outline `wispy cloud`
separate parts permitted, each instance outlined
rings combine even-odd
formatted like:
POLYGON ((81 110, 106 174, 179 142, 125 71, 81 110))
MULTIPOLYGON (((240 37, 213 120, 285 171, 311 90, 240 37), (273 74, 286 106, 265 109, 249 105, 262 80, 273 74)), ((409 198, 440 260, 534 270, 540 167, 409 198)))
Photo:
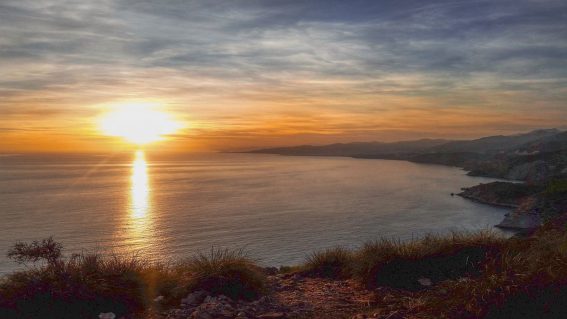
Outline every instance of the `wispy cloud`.
POLYGON ((559 118, 567 118, 567 43, 566 2, 553 0, 401 1, 192 1, 106 0, 100 1, 54 0, 40 1, 20 0, 0 3, 0 93, 1 127, 8 129, 24 123, 33 129, 37 127, 65 128, 69 125, 82 125, 99 112, 97 105, 132 99, 159 99, 197 128, 191 137, 207 139, 218 134, 283 136, 276 143, 287 143, 290 134, 337 135, 357 131, 356 138, 394 138, 391 134, 381 135, 377 131, 396 130, 403 137, 431 132, 430 121, 444 116, 445 112, 486 114, 486 125, 450 118, 456 124, 442 133, 457 136, 474 127, 479 135, 504 129, 531 128, 530 114, 536 108, 541 126, 561 125, 559 118), (421 125, 399 123, 417 107, 426 108, 421 125), (324 113, 325 119, 311 125, 311 118, 324 113), (331 120, 332 131, 324 124, 331 120))

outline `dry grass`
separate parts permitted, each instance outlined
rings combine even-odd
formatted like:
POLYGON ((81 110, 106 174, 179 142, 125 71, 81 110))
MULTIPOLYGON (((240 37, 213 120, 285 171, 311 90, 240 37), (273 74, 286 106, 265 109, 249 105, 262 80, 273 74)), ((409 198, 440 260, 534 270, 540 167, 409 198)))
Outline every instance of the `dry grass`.
POLYGON ((347 278, 352 275, 353 253, 345 248, 340 247, 336 247, 313 253, 307 257, 307 260, 301 268, 301 272, 307 276, 311 276, 329 278, 347 278))
POLYGON ((0 278, 0 318, 96 318, 102 312, 114 312, 118 317, 139 318, 165 305, 175 305, 192 290, 202 289, 214 294, 223 294, 237 298, 255 298, 265 290, 265 280, 258 267, 240 251, 213 250, 210 255, 198 255, 183 263, 165 265, 147 262, 137 256, 125 257, 112 256, 107 258, 97 254, 78 254, 66 259, 59 253, 57 258, 53 258, 53 250, 43 248, 54 247, 60 250, 60 245, 52 245, 53 240, 43 242, 50 244, 41 248, 41 241, 30 244, 17 243, 11 251, 14 260, 37 262, 43 260, 47 262, 33 264, 28 268, 0 278), (161 305, 152 301, 156 296, 164 296, 164 301, 161 305), (38 254, 39 250, 46 254, 38 254))
POLYGON ((264 293, 266 288, 266 279, 261 269, 249 258, 240 249, 235 251, 216 249, 211 249, 210 254, 199 254, 182 265, 188 271, 189 285, 189 290, 204 290, 216 295, 222 294, 230 297, 234 299, 253 299, 264 293))
MULTIPOLYGON (((538 232, 527 238, 504 239, 490 232, 456 233, 444 236, 427 236, 423 239, 404 242, 383 239, 366 244, 358 250, 350 251, 343 248, 333 248, 309 256, 305 264, 291 269, 302 274, 340 279, 352 276, 369 289, 381 288, 394 296, 386 301, 376 300, 385 309, 389 309, 406 318, 466 319, 479 318, 499 319, 508 318, 564 318, 567 313, 567 233, 551 228, 545 232, 538 232), (424 278, 432 280, 431 286, 418 282, 424 278)), ((52 258, 44 263, 4 277, 0 281, 0 318, 92 318, 102 312, 108 312, 135 317, 153 307, 152 299, 159 295, 165 296, 166 303, 176 304, 191 291, 205 290, 212 294, 223 294, 236 299, 253 299, 266 292, 266 278, 261 269, 241 251, 213 250, 208 254, 200 254, 178 264, 165 266, 145 262, 138 258, 105 258, 91 254, 76 255, 68 259, 52 258)), ((32 261, 38 256, 38 246, 31 245, 32 261)), ((19 245, 19 253, 26 254, 26 246, 19 245)), ((45 256, 54 256, 48 251, 45 256)), ((28 259, 19 256, 22 262, 28 259)))
POLYGON ((399 296, 395 296, 387 307, 395 310, 396 315, 406 318, 465 319, 476 319, 480 318, 501 319, 549 318, 554 319, 565 318, 567 313, 567 235, 562 232, 551 232, 543 235, 527 238, 517 238, 508 240, 500 249, 500 253, 489 255, 482 264, 476 276, 465 276, 444 281, 433 287, 411 294, 409 298, 401 292, 399 296))
POLYGON ((422 239, 403 242, 384 239, 367 243, 355 254, 354 276, 370 289, 379 286, 385 286, 412 290, 424 288, 418 280, 426 278, 434 283, 449 279, 478 275, 482 264, 490 254, 497 253, 506 241, 502 238, 489 231, 483 231, 472 233, 455 233, 445 236, 429 235, 422 239))
POLYGON ((125 315, 144 312, 152 300, 149 292, 161 290, 159 286, 167 281, 167 271, 157 265, 146 263, 136 257, 126 258, 103 258, 95 254, 83 254, 74 256, 67 260, 62 259, 23 271, 14 273, 2 279, 0 283, 0 318, 90 318, 102 312, 113 312, 119 315, 125 315), (149 277, 155 280, 149 281, 149 277))

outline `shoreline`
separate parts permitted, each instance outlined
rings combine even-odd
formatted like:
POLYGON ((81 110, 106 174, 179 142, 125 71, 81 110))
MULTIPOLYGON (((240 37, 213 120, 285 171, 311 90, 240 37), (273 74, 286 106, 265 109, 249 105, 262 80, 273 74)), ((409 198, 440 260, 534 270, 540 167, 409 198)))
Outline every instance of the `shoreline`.
MULTIPOLYGON (((409 159, 397 158, 363 157, 353 156, 338 156, 316 155, 300 155, 302 154, 295 155, 289 154, 267 153, 241 152, 227 152, 230 153, 264 155, 271 155, 297 157, 340 157, 356 159, 377 160, 386 160, 403 161, 416 164, 442 166, 447 167, 458 168, 466 172, 466 175, 472 177, 477 177, 492 178, 500 180, 501 183, 505 183, 514 184, 518 182, 517 180, 512 180, 498 177, 483 175, 470 175, 471 171, 467 170, 463 167, 455 165, 450 165, 439 163, 430 163, 415 161, 409 159)), ((466 194, 466 190, 486 184, 481 183, 474 186, 466 188, 461 188, 461 193, 455 193, 453 194, 474 202, 494 207, 510 209, 510 212, 506 213, 501 222, 497 224, 493 225, 493 227, 501 228, 509 230, 524 231, 534 228, 532 227, 527 228, 520 226, 503 226, 511 214, 520 207, 520 204, 502 203, 502 202, 486 200, 480 196, 475 196, 466 194)))

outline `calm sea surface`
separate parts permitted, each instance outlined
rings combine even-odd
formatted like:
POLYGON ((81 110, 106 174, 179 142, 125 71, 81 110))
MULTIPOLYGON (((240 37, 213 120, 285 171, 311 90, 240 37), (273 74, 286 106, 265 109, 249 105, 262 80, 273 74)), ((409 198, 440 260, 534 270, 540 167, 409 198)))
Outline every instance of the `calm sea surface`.
POLYGON ((500 221, 506 210, 478 204, 449 194, 463 187, 493 180, 466 176, 464 171, 456 168, 396 161, 324 157, 292 157, 245 154, 202 154, 173 159, 162 159, 139 152, 125 157, 85 156, 0 156, 0 273, 14 270, 15 264, 5 258, 5 252, 15 241, 26 241, 53 236, 64 244, 69 253, 84 249, 105 252, 127 253, 138 252, 150 259, 182 258, 199 251, 207 252, 212 247, 243 248, 254 258, 264 265, 287 265, 297 263, 313 250, 340 245, 355 247, 368 240, 384 236, 405 239, 421 236, 425 233, 455 230, 488 228, 500 221))

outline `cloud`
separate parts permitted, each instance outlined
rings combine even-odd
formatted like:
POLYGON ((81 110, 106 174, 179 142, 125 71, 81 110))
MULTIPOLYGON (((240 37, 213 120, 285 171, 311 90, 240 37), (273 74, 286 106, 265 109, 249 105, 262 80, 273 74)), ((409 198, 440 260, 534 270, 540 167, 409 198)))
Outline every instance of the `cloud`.
MULTIPOLYGON (((202 123, 215 119, 219 127, 227 125, 220 113, 236 118, 257 114, 269 114, 270 121, 292 112, 300 122, 300 115, 323 111, 353 121, 348 123, 332 118, 336 125, 356 126, 360 114, 371 117, 409 110, 417 103, 434 111, 448 109, 493 110, 528 112, 536 104, 543 121, 552 122, 558 115, 566 117, 567 51, 567 4, 563 1, 496 0, 374 1, 192 1, 106 0, 91 2, 73 0, 21 1, 0 4, 0 67, 4 71, 0 83, 0 107, 5 117, 2 123, 12 123, 26 114, 40 125, 41 119, 94 116, 98 105, 122 100, 151 98, 165 101, 180 114, 202 123)), ((64 126, 72 120, 66 118, 49 124, 64 126)), ((258 128, 258 123, 249 123, 243 130, 258 128)))

